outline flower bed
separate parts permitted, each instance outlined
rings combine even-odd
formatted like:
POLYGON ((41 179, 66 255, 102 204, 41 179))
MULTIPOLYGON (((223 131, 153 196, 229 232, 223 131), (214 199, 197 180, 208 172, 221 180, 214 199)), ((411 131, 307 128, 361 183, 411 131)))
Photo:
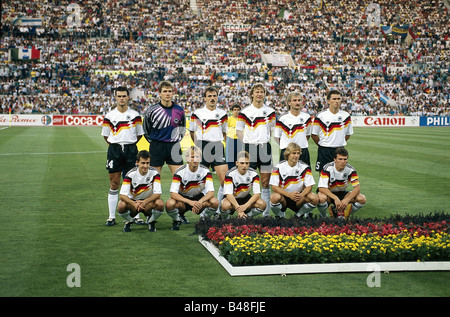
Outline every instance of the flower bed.
POLYGON ((435 214, 426 216, 395 216, 388 219, 358 219, 347 222, 337 219, 311 219, 307 221, 301 221, 294 219, 284 219, 280 221, 259 218, 247 220, 237 219, 225 221, 202 221, 197 224, 197 229, 204 239, 208 240, 218 248, 221 254, 230 263, 237 266, 279 264, 334 263, 363 262, 438 261, 448 261, 450 257, 450 216, 443 214, 435 214))

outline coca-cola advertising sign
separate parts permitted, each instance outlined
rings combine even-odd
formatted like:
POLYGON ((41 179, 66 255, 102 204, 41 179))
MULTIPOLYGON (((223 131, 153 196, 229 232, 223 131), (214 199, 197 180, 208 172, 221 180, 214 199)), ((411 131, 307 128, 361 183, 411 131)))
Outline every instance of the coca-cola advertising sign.
POLYGON ((99 115, 53 115, 53 125, 76 126, 101 126, 103 122, 103 116, 99 115))

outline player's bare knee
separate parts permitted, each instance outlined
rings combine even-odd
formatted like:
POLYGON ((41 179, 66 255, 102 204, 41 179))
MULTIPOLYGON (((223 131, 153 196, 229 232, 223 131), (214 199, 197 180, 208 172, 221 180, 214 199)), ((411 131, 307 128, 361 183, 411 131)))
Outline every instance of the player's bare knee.
POLYGON ((318 203, 322 204, 326 202, 327 202, 328 198, 327 200, 328 197, 325 195, 321 193, 319 193, 317 194, 318 198, 318 203))
POLYGON ((127 211, 128 210, 127 205, 124 201, 120 200, 117 205, 117 209, 118 213, 123 213, 127 211))
POLYGON ((360 204, 365 204, 367 200, 365 195, 361 194, 360 194, 356 197, 356 201, 360 204))
POLYGON ((227 211, 231 209, 231 203, 227 200, 229 199, 224 198, 226 199, 223 199, 221 204, 221 208, 223 211, 227 211))
POLYGON ((209 203, 209 207, 215 209, 217 209, 219 206, 219 202, 217 198, 213 198, 211 199, 210 199, 209 203))
POLYGON ((309 194, 308 194, 306 198, 307 198, 307 202, 308 202, 313 205, 315 205, 319 204, 319 196, 317 194, 311 193, 309 194))
POLYGON ((164 208, 164 203, 162 199, 157 199, 155 202, 155 206, 153 207, 157 210, 162 211, 164 208))
POLYGON ((266 208, 266 202, 262 199, 261 198, 259 199, 255 202, 255 207, 262 210, 266 208))
POLYGON ((175 209, 176 201, 173 199, 171 198, 167 200, 166 203, 166 210, 171 210, 175 209))
POLYGON ((278 193, 274 193, 272 194, 271 194, 270 198, 270 202, 273 204, 278 204, 281 200, 281 195, 278 193))

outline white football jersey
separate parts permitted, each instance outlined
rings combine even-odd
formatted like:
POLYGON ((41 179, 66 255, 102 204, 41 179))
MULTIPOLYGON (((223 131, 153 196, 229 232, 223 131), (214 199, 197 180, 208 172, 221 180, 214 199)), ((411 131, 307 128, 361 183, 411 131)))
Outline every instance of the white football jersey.
POLYGON ((211 173, 209 169, 202 165, 199 165, 197 171, 193 172, 190 170, 188 164, 185 164, 177 169, 174 174, 170 188, 170 192, 178 193, 186 197, 193 197, 202 193, 205 195, 209 192, 214 191, 214 186, 211 173))
POLYGON ((162 194, 160 179, 160 175, 158 171, 154 168, 150 167, 148 171, 145 175, 141 175, 138 168, 136 167, 128 172, 124 178, 122 186, 121 185, 120 195, 125 195, 134 200, 143 200, 149 197, 154 194, 162 194))
POLYGON ((348 186, 351 182, 352 187, 359 185, 359 178, 354 168, 349 164, 340 172, 335 168, 335 162, 330 162, 325 165, 323 169, 320 173, 320 178, 318 183, 318 187, 327 188, 332 192, 337 192, 346 191, 348 186))
POLYGON ((346 135, 353 135, 353 127, 351 121, 351 117, 349 113, 340 109, 338 113, 334 114, 328 109, 321 112, 315 117, 311 133, 319 136, 319 145, 325 147, 338 147, 345 146, 347 143, 345 139, 346 135))
POLYGON ((228 125, 227 121, 228 117, 227 113, 224 110, 216 108, 216 109, 212 111, 206 108, 206 106, 199 109, 195 110, 191 117, 189 128, 189 131, 196 132, 198 140, 213 142, 224 141, 223 133, 227 133, 228 129, 228 125))
POLYGON ((110 143, 125 144, 133 144, 137 143, 137 137, 144 134, 142 122, 142 119, 138 112, 130 108, 124 113, 120 112, 116 107, 105 115, 102 126, 102 130, 101 135, 107 137, 107 141, 110 143))
POLYGON ((243 143, 254 144, 266 143, 270 142, 271 130, 275 127, 276 119, 276 114, 274 109, 264 105, 260 108, 256 108, 254 105, 250 105, 242 109, 240 113, 239 112, 238 120, 236 124, 236 131, 243 131, 243 143))
POLYGON ((277 186, 289 192, 300 192, 306 187, 315 185, 310 166, 300 161, 292 167, 288 163, 287 161, 282 161, 275 166, 272 172, 269 184, 275 186, 277 186))
POLYGON ((224 196, 228 194, 232 194, 236 198, 243 198, 250 194, 250 190, 255 194, 260 194, 260 182, 258 173, 253 168, 248 168, 247 172, 243 175, 239 173, 237 167, 234 167, 226 173, 224 180, 223 192, 224 196))
POLYGON ((308 148, 308 141, 307 136, 311 135, 312 121, 310 115, 306 113, 302 112, 297 116, 296 116, 289 112, 283 115, 277 120, 276 125, 274 132, 274 138, 280 138, 280 149, 285 149, 289 143, 293 142, 297 144, 302 148, 308 148))

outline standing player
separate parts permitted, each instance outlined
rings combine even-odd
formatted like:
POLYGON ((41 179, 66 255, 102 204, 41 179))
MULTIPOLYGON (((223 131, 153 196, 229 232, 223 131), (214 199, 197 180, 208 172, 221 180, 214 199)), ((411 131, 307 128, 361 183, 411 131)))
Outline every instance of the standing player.
POLYGON ((137 166, 129 171, 124 178, 120 193, 120 200, 118 204, 118 212, 126 221, 123 231, 127 232, 131 231, 131 225, 134 221, 133 218, 141 212, 148 217, 149 231, 153 232, 156 231, 155 222, 162 215, 164 208, 164 203, 160 198, 162 193, 160 179, 160 175, 158 171, 150 166, 150 155, 147 150, 143 150, 138 153, 136 160, 137 166))
POLYGON ((208 168, 214 168, 220 182, 220 187, 218 191, 217 198, 219 202, 223 199, 223 187, 225 174, 228 170, 228 166, 225 157, 223 142, 226 138, 226 134, 228 129, 227 122, 228 117, 225 111, 217 108, 218 96, 218 90, 213 87, 207 87, 204 93, 204 97, 206 102, 205 106, 194 111, 191 117, 189 128, 191 137, 194 142, 202 151, 202 165, 208 168))
POLYGON ((326 164, 320 174, 320 178, 318 184, 319 205, 317 206, 322 216, 326 218, 327 208, 329 204, 333 204, 335 206, 330 206, 330 212, 332 216, 337 217, 335 216, 348 218, 349 215, 354 213, 365 205, 366 201, 366 197, 360 193, 360 187, 358 175, 355 170, 348 162, 348 152, 345 148, 341 147, 335 150, 334 161, 326 164), (351 191, 347 191, 347 188, 350 183, 354 189, 351 191))
POLYGON ((293 142, 301 146, 301 155, 300 160, 310 166, 310 157, 308 147, 308 143, 311 133, 312 122, 309 114, 301 111, 303 104, 303 96, 298 92, 292 92, 287 97, 287 103, 289 110, 289 112, 283 115, 277 120, 274 132, 274 139, 280 146, 280 162, 285 160, 284 152, 289 143, 293 142))
POLYGON ((334 155, 336 148, 345 146, 348 140, 353 133, 353 129, 351 121, 351 117, 349 113, 340 109, 342 98, 341 92, 337 90, 330 90, 327 95, 327 101, 329 105, 328 109, 321 112, 315 117, 311 137, 318 146, 317 162, 316 163, 315 170, 320 172, 325 164, 333 161, 334 155))
POLYGON ((174 92, 172 83, 168 81, 162 81, 158 86, 160 101, 156 104, 150 107, 145 113, 143 122, 146 140, 150 143, 151 166, 154 167, 161 173, 162 166, 167 162, 169 168, 172 173, 183 164, 183 160, 181 152, 181 146, 180 142, 184 136, 186 122, 184 109, 180 106, 172 101, 174 92))
POLYGON ((270 206, 276 217, 284 218, 286 209, 288 208, 294 211, 297 217, 303 216, 307 217, 309 212, 317 206, 318 202, 318 196, 312 192, 312 186, 316 184, 312 175, 310 166, 299 160, 302 149, 297 143, 289 143, 284 152, 285 159, 275 166, 270 181, 272 188, 271 202, 270 206))
MULTIPOLYGON (((107 160, 106 167, 109 173, 110 187, 108 198, 109 217, 106 223, 108 227, 116 224, 115 220, 116 208, 118 200, 118 191, 120 184, 121 174, 125 175, 129 170, 135 167, 136 157, 138 151, 136 143, 139 141, 143 134, 142 119, 138 112, 132 109, 128 106, 129 96, 129 92, 127 88, 123 87, 118 87, 115 91, 117 106, 105 115, 101 133, 108 145, 107 160)), ((142 220, 138 218, 138 222, 143 224, 142 220)))
POLYGON ((211 173, 209 169, 200 164, 201 158, 201 150, 193 145, 186 153, 186 159, 187 163, 176 170, 170 187, 171 198, 166 201, 166 210, 169 215, 174 220, 172 230, 178 230, 185 213, 190 210, 195 214, 200 214, 201 217, 208 217, 216 214, 218 208, 219 202, 214 196, 214 187, 211 173))
POLYGON ((235 104, 230 107, 230 110, 232 115, 228 117, 228 130, 226 138, 226 159, 229 170, 235 166, 237 158, 237 154, 242 150, 242 145, 241 141, 237 138, 236 131, 236 125, 239 113, 242 108, 237 104, 235 104))
POLYGON ((261 197, 266 203, 266 207, 263 216, 269 216, 270 210, 270 193, 269 182, 272 169, 272 152, 270 143, 271 137, 271 130, 275 127, 276 119, 276 114, 274 109, 264 105, 266 90, 263 84, 259 83, 252 86, 250 90, 250 97, 252 104, 242 109, 238 117, 238 121, 236 127, 236 133, 238 137, 244 144, 244 151, 249 153, 251 160, 250 168, 259 169, 261 180, 261 197))
POLYGON ((230 217, 235 211, 238 213, 238 217, 253 217, 262 213, 266 207, 266 202, 260 198, 260 186, 258 173, 250 167, 250 158, 249 153, 245 151, 241 151, 238 155, 235 167, 228 171, 225 177, 224 190, 224 198, 219 209, 219 213, 222 218, 230 217), (252 191, 253 195, 249 193, 252 191))

